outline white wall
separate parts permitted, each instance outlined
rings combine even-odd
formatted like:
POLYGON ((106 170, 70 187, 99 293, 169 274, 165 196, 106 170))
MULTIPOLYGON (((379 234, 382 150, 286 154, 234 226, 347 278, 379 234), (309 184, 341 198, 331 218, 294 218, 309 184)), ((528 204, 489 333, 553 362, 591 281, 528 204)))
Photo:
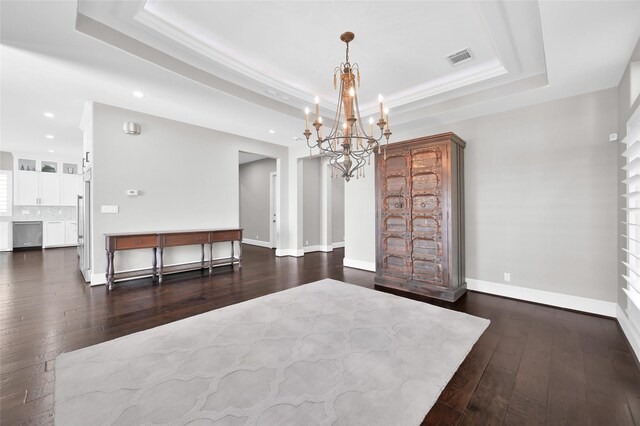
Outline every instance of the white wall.
POLYGON ((331 182, 331 224, 332 228, 331 233, 331 243, 340 243, 344 242, 344 222, 345 218, 344 203, 344 194, 345 182, 343 178, 330 178, 331 182))
MULTIPOLYGON (((288 149, 284 147, 136 112, 96 103, 94 107, 93 128, 93 229, 92 242, 95 249, 92 261, 92 284, 104 282, 105 261, 104 234, 117 232, 239 227, 239 182, 238 151, 246 151, 278 159, 280 164, 288 164, 288 149), (137 137, 122 133, 122 125, 126 120, 141 123, 142 134, 137 137), (119 214, 100 214, 100 205, 119 205, 119 214), (126 197, 126 189, 137 189, 142 194, 138 197, 126 197)), ((116 270, 124 270, 148 267, 151 261, 151 250, 136 250, 116 253, 116 270)), ((165 254, 165 265, 200 259, 200 247, 195 246, 168 249, 165 254)), ((281 205, 286 206, 288 202, 288 169, 281 166, 281 205)), ((284 248, 289 240, 287 227, 282 227, 280 235, 284 248)), ((229 248, 227 244, 217 247, 215 256, 227 255, 229 248)), ((281 207, 282 223, 288 223, 288 210, 281 207)))
MULTIPOLYGON (((617 301, 616 290, 617 144, 608 142, 608 135, 616 131, 616 89, 609 89, 427 129, 411 129, 392 137, 395 142, 415 137, 453 131, 467 142, 465 153, 466 252, 467 277, 490 282, 504 283, 503 272, 511 272, 511 285, 608 301, 617 301)), ((366 179, 354 180, 346 184, 345 264, 360 267, 373 266, 375 259, 375 223, 374 174, 369 172, 366 179)))

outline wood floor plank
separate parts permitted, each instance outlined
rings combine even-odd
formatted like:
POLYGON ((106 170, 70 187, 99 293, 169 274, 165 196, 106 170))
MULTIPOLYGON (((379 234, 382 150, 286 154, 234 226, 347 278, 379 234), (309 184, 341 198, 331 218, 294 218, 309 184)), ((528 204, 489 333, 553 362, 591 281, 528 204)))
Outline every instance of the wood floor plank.
POLYGON ((498 366, 490 364, 485 371, 479 384, 463 414, 459 424, 462 425, 501 425, 507 412, 512 395, 513 386, 515 378, 514 372, 498 366))
POLYGON ((459 411, 453 409, 440 402, 437 401, 427 415, 422 423, 422 426, 448 426, 457 425, 462 415, 459 411))
POLYGON ((528 426, 545 425, 546 421, 546 407, 545 405, 533 400, 514 393, 513 395, 503 424, 506 426, 528 426))
MULTIPOLYGON (((155 285, 147 278, 116 285, 115 291, 107 292, 104 286, 87 286, 79 275, 75 248, 52 249, 19 253, 0 253, 0 422, 4 425, 53 425, 53 396, 56 356, 64 351, 70 351, 310 282, 330 278, 372 288, 374 273, 341 267, 345 250, 338 249, 331 253, 310 253, 301 258, 276 258, 272 250, 244 245, 244 264, 241 271, 217 267, 212 275, 196 271, 168 276, 165 285, 155 285)), ((612 420, 640 424, 640 371, 633 361, 628 344, 617 323, 613 320, 475 292, 469 292, 454 304, 422 298, 427 303, 490 319, 491 323, 441 394, 423 424, 540 424, 541 417, 549 424, 587 424, 591 421, 612 420), (604 395, 598 386, 615 396, 604 395)))

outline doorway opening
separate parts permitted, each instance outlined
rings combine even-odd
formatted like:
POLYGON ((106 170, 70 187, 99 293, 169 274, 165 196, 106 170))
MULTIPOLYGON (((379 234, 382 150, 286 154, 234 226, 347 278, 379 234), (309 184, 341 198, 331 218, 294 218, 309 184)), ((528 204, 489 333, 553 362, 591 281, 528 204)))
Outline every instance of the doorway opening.
POLYGON ((268 248, 277 248, 280 234, 279 207, 280 201, 279 184, 278 159, 260 154, 239 151, 239 210, 240 214, 239 223, 243 231, 243 243, 268 248))

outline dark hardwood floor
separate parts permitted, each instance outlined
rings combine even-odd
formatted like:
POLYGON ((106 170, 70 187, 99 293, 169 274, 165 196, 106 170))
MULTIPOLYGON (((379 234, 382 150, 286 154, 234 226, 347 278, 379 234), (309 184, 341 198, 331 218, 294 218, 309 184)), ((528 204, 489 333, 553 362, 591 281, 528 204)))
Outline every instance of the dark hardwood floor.
MULTIPOLYGON (((276 258, 269 249, 244 246, 244 265, 240 272, 231 272, 228 267, 217 268, 212 276, 199 272, 167 276, 163 287, 153 286, 148 278, 119 285, 110 294, 103 286, 89 287, 81 281, 75 248, 0 254, 0 424, 53 424, 54 359, 61 352, 70 351, 242 301, 328 277, 368 287, 373 287, 373 274, 342 267, 343 251, 307 254, 304 258, 276 258)), ((538 424, 613 425, 640 424, 640 374, 626 341, 615 320, 598 317, 472 292, 454 304, 445 307, 490 319, 491 325, 474 347, 425 419, 425 424, 456 425, 519 425, 538 424)))

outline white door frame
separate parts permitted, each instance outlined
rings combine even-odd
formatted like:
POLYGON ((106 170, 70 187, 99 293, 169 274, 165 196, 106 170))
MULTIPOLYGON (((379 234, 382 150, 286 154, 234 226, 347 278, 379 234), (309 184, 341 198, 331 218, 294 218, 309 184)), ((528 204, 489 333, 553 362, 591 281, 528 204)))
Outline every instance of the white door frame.
POLYGON ((269 187, 269 208, 270 238, 269 240, 271 248, 278 248, 278 239, 280 232, 280 201, 279 180, 278 171, 274 172, 270 172, 269 187))

